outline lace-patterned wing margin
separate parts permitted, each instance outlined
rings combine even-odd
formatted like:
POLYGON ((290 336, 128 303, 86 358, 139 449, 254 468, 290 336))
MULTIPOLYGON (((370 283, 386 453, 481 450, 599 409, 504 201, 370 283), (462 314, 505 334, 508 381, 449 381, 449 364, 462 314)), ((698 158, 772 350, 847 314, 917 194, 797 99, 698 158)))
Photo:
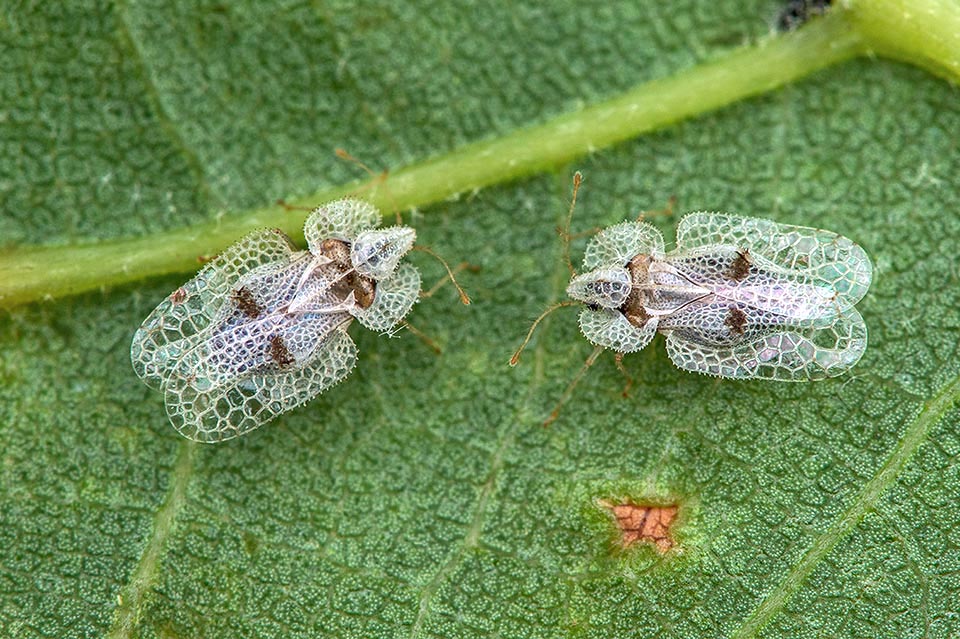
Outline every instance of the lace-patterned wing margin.
POLYGON ((629 322, 623 314, 617 311, 609 309, 592 310, 585 307, 580 313, 579 322, 581 330, 585 336, 591 343, 623 353, 631 353, 641 350, 652 340, 657 330, 657 321, 650 321, 642 328, 638 328, 629 322))
POLYGON ((591 270, 602 266, 623 267, 634 257, 640 254, 649 254, 660 258, 664 253, 664 241, 661 233, 652 225, 642 222, 624 222, 602 230, 591 239, 586 248, 583 263, 583 270, 591 270))
POLYGON ((322 242, 327 239, 336 239, 351 242, 363 231, 375 228, 379 224, 381 217, 379 210, 372 204, 363 200, 349 198, 345 198, 318 206, 307 217, 304 227, 305 238, 311 252, 319 255, 322 242))
POLYGON ((860 314, 854 308, 846 308, 828 326, 768 326, 766 330, 753 331, 744 335, 740 340, 724 345, 704 342, 702 329, 680 328, 667 331, 666 348, 671 361, 680 369, 709 375, 743 379, 770 379, 782 381, 811 381, 842 375, 858 362, 868 344, 866 327, 860 314))
POLYGON ((686 215, 680 222, 677 229, 677 250, 681 252, 712 245, 725 244, 759 255, 774 263, 797 273, 810 276, 817 282, 830 286, 837 294, 838 303, 843 307, 851 307, 865 295, 872 278, 872 265, 865 251, 848 238, 826 230, 777 223, 768 220, 711 212, 697 212, 686 215))
POLYGON ((232 382, 206 389, 202 380, 192 379, 182 371, 171 377, 164 389, 167 413, 175 429, 184 436, 192 440, 205 443, 215 443, 242 435, 260 426, 286 411, 301 405, 345 378, 355 366, 357 351, 355 344, 346 332, 350 317, 343 313, 339 326, 328 334, 305 361, 286 369, 274 368, 256 371, 248 376, 238 376, 232 382))
POLYGON ((197 275, 166 298, 148 315, 135 334, 131 346, 131 361, 136 374, 150 387, 159 390, 175 361, 169 361, 167 346, 177 341, 196 335, 208 327, 230 296, 231 289, 246 273, 265 264, 288 259, 295 249, 290 239, 278 229, 264 229, 250 233, 226 249, 202 269, 197 275))
POLYGON ((350 313, 363 325, 370 330, 381 332, 388 331, 404 318, 419 298, 421 287, 421 280, 418 270, 410 264, 401 264, 391 276, 377 283, 373 303, 366 309, 358 307, 350 313))

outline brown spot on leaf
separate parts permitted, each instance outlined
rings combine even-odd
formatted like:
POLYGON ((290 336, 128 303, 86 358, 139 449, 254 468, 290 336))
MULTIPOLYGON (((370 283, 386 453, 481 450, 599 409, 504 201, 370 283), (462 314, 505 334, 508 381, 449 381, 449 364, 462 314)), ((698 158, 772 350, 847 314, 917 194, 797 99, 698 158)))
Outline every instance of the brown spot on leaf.
POLYGON ((263 310, 250 291, 244 287, 239 287, 232 292, 231 296, 238 309, 249 318, 254 319, 260 316, 263 310))
POLYGON ((731 306, 728 310, 728 314, 723 323, 734 333, 738 335, 744 335, 746 324, 746 314, 741 310, 735 306, 731 306))
POLYGON ((645 541, 653 544, 661 554, 667 552, 675 545, 675 541, 671 534, 671 527, 678 513, 678 507, 674 505, 640 505, 629 500, 619 501, 599 500, 599 504, 611 512, 621 533, 620 543, 625 548, 629 547, 638 542, 645 541))
POLYGON ((294 363, 295 359, 287 347, 282 337, 278 335, 274 335, 270 337, 270 356, 279 367, 284 368, 294 363))
POLYGON ((737 257, 731 262, 728 272, 728 276, 733 280, 740 281, 746 278, 750 273, 752 261, 748 252, 745 248, 743 251, 738 251, 737 257))

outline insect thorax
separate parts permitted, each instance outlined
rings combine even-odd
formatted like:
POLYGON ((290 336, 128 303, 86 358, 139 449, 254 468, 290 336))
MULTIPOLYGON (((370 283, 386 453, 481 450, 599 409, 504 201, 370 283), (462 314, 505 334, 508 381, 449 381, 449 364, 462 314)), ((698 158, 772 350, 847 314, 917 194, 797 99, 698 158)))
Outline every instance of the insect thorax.
POLYGON ((648 281, 651 256, 646 254, 642 254, 634 257, 626 266, 631 278, 633 286, 624 304, 618 309, 632 325, 638 328, 643 328, 650 318, 645 308, 645 304, 647 300, 647 291, 637 285, 648 281))
POLYGON ((329 291, 338 299, 346 299, 352 291, 357 304, 360 308, 366 309, 373 303, 376 291, 376 281, 371 278, 358 274, 353 267, 351 260, 351 244, 342 240, 332 239, 326 239, 321 244, 320 253, 332 261, 316 268, 316 276, 334 282, 329 291))

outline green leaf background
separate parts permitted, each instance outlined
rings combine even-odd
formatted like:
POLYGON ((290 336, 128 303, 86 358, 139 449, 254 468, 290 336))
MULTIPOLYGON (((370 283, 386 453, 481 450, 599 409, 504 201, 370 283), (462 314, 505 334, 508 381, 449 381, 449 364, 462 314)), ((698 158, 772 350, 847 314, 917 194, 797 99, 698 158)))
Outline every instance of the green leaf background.
MULTIPOLYGON (((0 321, 0 635, 14 637, 960 637, 960 412, 951 405, 960 391, 960 219, 957 215, 960 117, 957 88, 913 65, 860 58, 828 69, 786 88, 589 155, 567 166, 436 203, 407 216, 423 242, 449 258, 482 266, 461 278, 475 303, 464 308, 449 287, 419 304, 410 319, 444 346, 439 357, 407 333, 395 340, 353 328, 361 359, 352 377, 311 403, 238 441, 206 447, 181 440, 166 422, 161 397, 138 382, 127 361, 130 338, 143 317, 189 274, 184 273, 4 311, 0 321), (861 305, 871 344, 852 375, 811 385, 721 381, 676 371, 659 340, 625 362, 638 383, 627 400, 611 356, 602 357, 549 430, 539 425, 589 352, 571 310, 551 316, 517 369, 505 364, 538 311, 562 297, 566 273, 554 229, 566 212, 573 169, 586 175, 574 224, 582 229, 608 225, 677 197, 679 210, 723 210, 834 230, 857 240, 875 260, 875 283, 861 305), (613 522, 596 500, 619 497, 679 503, 678 548, 662 557, 649 546, 618 550, 613 522)), ((468 142, 496 138, 721 57, 736 47, 767 39, 778 5, 767 0, 589 3, 119 2, 7 3, 0 10, 0 239, 4 247, 137 237, 167 239, 166 231, 213 221, 363 177, 332 152, 341 146, 379 170, 439 158, 468 142)), ((443 275, 435 261, 414 254, 428 282, 443 275)), ((677 218, 652 219, 670 240, 677 218)))

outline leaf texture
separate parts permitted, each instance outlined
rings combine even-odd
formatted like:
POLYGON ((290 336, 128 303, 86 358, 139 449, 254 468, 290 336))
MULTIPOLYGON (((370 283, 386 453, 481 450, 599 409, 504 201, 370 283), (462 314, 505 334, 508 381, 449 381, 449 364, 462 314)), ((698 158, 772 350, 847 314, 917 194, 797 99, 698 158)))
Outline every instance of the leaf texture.
MULTIPOLYGON (((448 258, 481 266, 461 279, 475 303, 462 307, 449 287, 416 306, 410 320, 444 347, 439 357, 410 335, 392 339, 353 327, 359 362, 351 378, 246 438, 207 448, 184 441, 168 425, 160 396, 141 384, 128 364, 130 338, 149 310, 190 276, 176 276, 8 311, 0 320, 0 635, 22 637, 826 637, 948 637, 960 634, 960 410, 951 407, 960 390, 959 196, 951 181, 960 168, 956 89, 916 68, 867 59, 835 67, 798 84, 596 154, 549 174, 489 189, 406 216, 423 242, 448 258), (677 371, 666 356, 662 338, 624 361, 636 382, 627 400, 611 357, 601 357, 549 430, 539 425, 589 352, 571 309, 549 318, 518 368, 506 362, 538 311, 562 297, 567 275, 554 229, 566 215, 572 169, 585 173, 574 227, 608 226, 678 198, 678 210, 720 210, 829 229, 858 241, 875 262, 874 284, 859 306, 869 330, 869 348, 851 375, 804 385, 722 381, 677 371), (677 504, 676 546, 664 555, 642 544, 619 550, 615 522, 598 501, 621 498, 677 504)), ((148 235, 354 179, 360 171, 332 154, 341 146, 377 170, 438 156, 464 143, 503 134, 713 58, 744 42, 767 37, 776 3, 684 0, 677 2, 470 4, 368 2, 19 4, 1 9, 0 241, 6 246, 148 235)), ((443 275, 439 266, 421 254, 414 258, 428 284, 443 275)), ((670 244, 677 218, 652 216, 670 244)), ((572 246, 578 262, 586 239, 572 246)))

